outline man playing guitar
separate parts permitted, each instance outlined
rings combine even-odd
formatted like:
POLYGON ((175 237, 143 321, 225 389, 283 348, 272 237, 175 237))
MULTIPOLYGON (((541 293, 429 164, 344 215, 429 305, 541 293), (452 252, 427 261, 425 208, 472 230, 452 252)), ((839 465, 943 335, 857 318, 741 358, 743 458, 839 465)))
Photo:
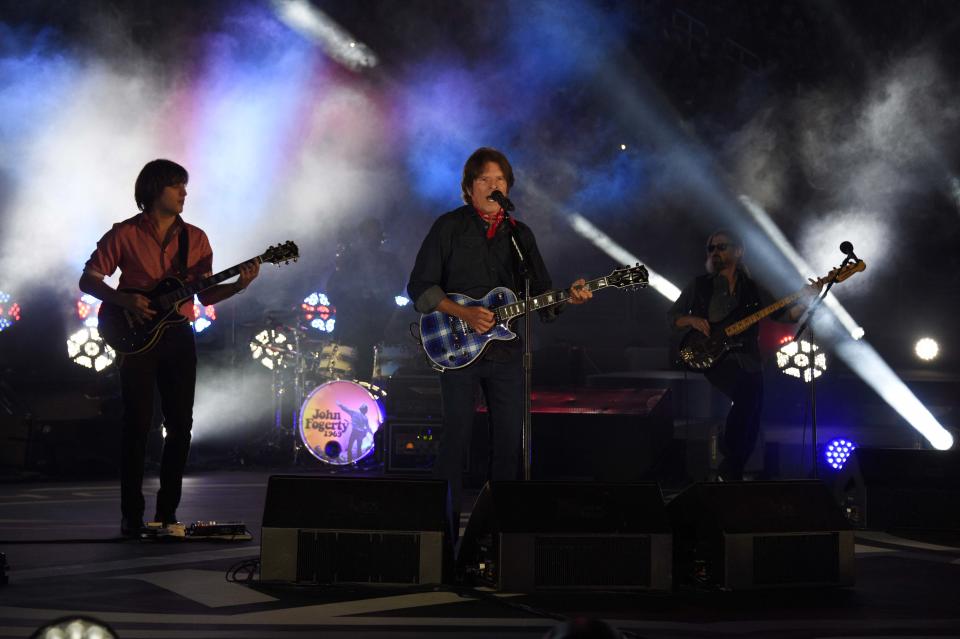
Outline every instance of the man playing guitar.
MULTIPOLYGON (((742 262, 744 251, 743 244, 735 234, 721 229, 707 239, 707 274, 698 277, 687 286, 668 312, 668 320, 677 342, 691 331, 697 331, 708 337, 719 329, 716 324, 731 318, 741 317, 771 304, 773 297, 752 279, 742 262)), ((763 388, 760 353, 758 344, 759 326, 754 323, 751 328, 738 335, 738 347, 703 372, 711 384, 726 395, 732 402, 720 440, 720 448, 723 458, 718 469, 718 480, 740 480, 759 433, 763 388)), ((806 301, 812 297, 820 285, 806 286, 798 302, 770 316, 778 321, 795 322, 806 310, 806 301)))
MULTIPOLYGON (((483 334, 495 327, 495 314, 482 306, 462 306, 447 296, 456 293, 479 299, 496 286, 523 292, 522 278, 518 274, 511 238, 511 230, 527 257, 531 274, 531 296, 551 289, 551 280, 531 230, 526 224, 505 216, 500 204, 490 197, 496 191, 505 196, 514 183, 512 168, 504 153, 490 148, 479 148, 465 163, 461 182, 462 198, 466 205, 440 216, 435 222, 420 247, 407 288, 418 312, 424 313, 441 312, 463 321, 476 333, 483 334)), ((461 494, 461 475, 463 446, 474 420, 476 387, 484 391, 493 431, 493 479, 518 479, 524 406, 524 378, 521 343, 517 340, 490 342, 477 360, 465 367, 445 370, 441 376, 443 434, 433 470, 434 477, 448 480, 451 495, 453 534, 457 533, 461 494)), ((571 288, 568 303, 581 304, 593 296, 580 279, 571 288)), ((545 322, 554 319, 560 307, 554 306, 539 313, 545 322)))
MULTIPOLYGON (((212 270, 212 251, 206 235, 201 229, 183 221, 181 215, 187 193, 188 172, 183 167, 169 160, 157 159, 144 165, 135 183, 135 200, 141 213, 114 225, 101 239, 84 268, 79 284, 81 291, 127 310, 135 322, 147 322, 157 314, 146 295, 114 289, 103 281, 119 267, 121 273, 119 287, 148 290, 165 278, 175 276, 188 283, 209 275, 212 270)), ((158 387, 166 434, 163 447, 155 520, 167 525, 177 522, 176 510, 180 500, 183 473, 190 446, 196 370, 196 351, 192 328, 188 322, 167 325, 150 349, 118 357, 123 405, 121 440, 121 534, 134 538, 141 533, 145 505, 142 490, 146 441, 153 415, 154 387, 158 387)), ((198 293, 203 305, 216 304, 242 291, 258 276, 259 263, 251 262, 240 266, 240 276, 234 283, 217 285, 198 293)), ((188 302, 180 307, 182 314, 192 319, 192 303, 188 302)))

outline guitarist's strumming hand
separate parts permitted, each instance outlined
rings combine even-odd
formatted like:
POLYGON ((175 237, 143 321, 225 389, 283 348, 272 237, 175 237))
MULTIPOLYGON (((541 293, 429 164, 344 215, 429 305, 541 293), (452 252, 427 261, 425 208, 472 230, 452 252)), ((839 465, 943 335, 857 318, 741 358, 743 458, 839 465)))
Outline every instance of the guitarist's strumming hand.
POLYGON ((572 284, 569 290, 570 296, 567 301, 568 303, 576 305, 584 303, 588 300, 593 297, 592 292, 585 287, 586 282, 584 278, 580 278, 572 284))
POLYGON ((483 334, 492 329, 495 323, 495 316, 490 310, 481 306, 466 306, 462 308, 462 312, 459 318, 465 321, 477 334, 483 334))
POLYGON ((678 328, 689 327, 700 332, 709 338, 710 332, 710 324, 705 318, 689 315, 680 316, 676 321, 676 325, 678 328))
POLYGON ((156 315, 156 311, 150 307, 150 301, 146 296, 136 293, 117 293, 117 304, 131 312, 135 318, 141 323, 152 319, 156 315))

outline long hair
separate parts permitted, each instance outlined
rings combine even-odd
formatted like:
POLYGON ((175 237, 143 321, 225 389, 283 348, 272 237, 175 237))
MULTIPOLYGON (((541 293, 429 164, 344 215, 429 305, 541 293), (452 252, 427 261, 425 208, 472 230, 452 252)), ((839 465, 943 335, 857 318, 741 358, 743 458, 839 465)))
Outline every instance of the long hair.
POLYGON ((187 170, 182 166, 172 161, 164 159, 156 159, 147 163, 140 172, 135 183, 135 200, 140 211, 149 212, 155 201, 166 187, 178 184, 187 184, 189 177, 187 170))
POLYGON ((505 155, 498 150, 488 147, 480 147, 470 156, 464 165, 461 185, 463 201, 467 204, 471 204, 470 192, 473 183, 481 173, 485 165, 489 162, 494 162, 499 166, 507 182, 508 188, 512 188, 514 184, 514 176, 512 167, 505 155))

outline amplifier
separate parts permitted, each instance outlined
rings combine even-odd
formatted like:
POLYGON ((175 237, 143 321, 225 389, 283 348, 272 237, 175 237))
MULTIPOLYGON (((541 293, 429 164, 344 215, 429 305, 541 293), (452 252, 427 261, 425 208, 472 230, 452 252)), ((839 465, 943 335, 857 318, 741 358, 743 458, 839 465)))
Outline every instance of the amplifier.
POLYGON ((440 435, 443 429, 439 424, 426 422, 391 422, 386 425, 387 452, 386 461, 386 471, 391 472, 430 472, 439 447, 440 435))

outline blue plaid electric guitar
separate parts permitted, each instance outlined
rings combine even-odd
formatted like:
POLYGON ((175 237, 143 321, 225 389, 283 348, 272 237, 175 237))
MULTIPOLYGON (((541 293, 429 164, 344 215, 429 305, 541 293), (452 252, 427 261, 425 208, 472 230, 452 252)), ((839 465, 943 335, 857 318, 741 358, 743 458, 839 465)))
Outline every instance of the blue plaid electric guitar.
MULTIPOLYGON (((465 321, 438 311, 422 315, 419 323, 422 345, 427 356, 436 368, 441 370, 463 368, 477 359, 491 340, 512 340, 517 336, 509 327, 510 322, 526 312, 526 302, 518 299, 515 293, 506 287, 498 287, 490 291, 480 300, 458 294, 448 294, 451 300, 463 306, 483 306, 495 313, 495 326, 485 333, 479 334, 472 330, 465 321)), ((645 287, 648 283, 648 272, 644 266, 638 264, 631 267, 623 267, 615 270, 607 276, 586 282, 584 287, 591 292, 607 288, 645 287)), ((566 301, 570 296, 569 289, 551 291, 529 299, 532 310, 542 310, 566 301)))

